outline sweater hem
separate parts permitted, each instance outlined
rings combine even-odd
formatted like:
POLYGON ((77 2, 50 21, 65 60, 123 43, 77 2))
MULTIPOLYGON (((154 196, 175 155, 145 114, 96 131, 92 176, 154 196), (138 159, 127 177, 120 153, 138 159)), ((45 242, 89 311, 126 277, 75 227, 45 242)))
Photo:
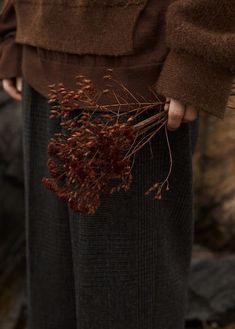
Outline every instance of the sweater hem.
POLYGON ((116 67, 104 65, 90 64, 92 65, 68 65, 65 63, 58 62, 53 64, 53 68, 51 70, 51 63, 47 61, 43 61, 37 54, 33 55, 25 50, 23 57, 22 70, 22 74, 32 87, 45 97, 48 97, 49 85, 63 82, 66 88, 71 89, 76 88, 75 81, 76 75, 83 74, 93 81, 96 86, 101 89, 106 88, 107 80, 103 79, 103 75, 106 74, 106 68, 112 68, 116 77, 130 90, 135 92, 149 100, 156 100, 156 97, 161 98, 161 95, 157 95, 154 89, 154 85, 161 71, 164 62, 159 62, 145 63, 137 65, 120 65, 116 67), (58 70, 55 70, 55 65, 58 65, 58 70), (34 67, 34 71, 32 73, 32 67, 34 67), (65 66, 67 70, 63 70, 65 66))

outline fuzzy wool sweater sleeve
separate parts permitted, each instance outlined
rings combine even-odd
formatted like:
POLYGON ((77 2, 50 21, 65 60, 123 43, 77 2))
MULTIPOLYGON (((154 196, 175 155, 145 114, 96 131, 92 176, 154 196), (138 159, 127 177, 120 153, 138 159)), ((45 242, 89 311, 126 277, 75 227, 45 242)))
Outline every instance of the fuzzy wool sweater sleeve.
POLYGON ((179 100, 186 104, 190 104, 199 110, 205 111, 219 118, 223 119, 235 72, 235 0, 174 0, 169 6, 166 13, 166 43, 169 48, 169 52, 165 61, 159 78, 155 85, 156 91, 165 96, 179 100))
POLYGON ((11 0, 5 0, 1 9, 0 16, 0 79, 18 77, 22 76, 21 66, 22 58, 22 45, 15 43, 16 27, 16 17, 14 7, 11 0))

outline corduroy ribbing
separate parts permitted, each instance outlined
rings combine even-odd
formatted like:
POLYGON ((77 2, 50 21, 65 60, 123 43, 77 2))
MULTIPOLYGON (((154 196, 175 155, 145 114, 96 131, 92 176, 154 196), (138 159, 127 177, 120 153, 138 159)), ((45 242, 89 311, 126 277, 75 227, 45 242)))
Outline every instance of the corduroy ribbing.
POLYGON ((44 48, 50 50, 72 53, 81 54, 112 55, 114 56, 131 54, 135 51, 133 42, 136 22, 141 12, 144 8, 148 0, 133 0, 124 2, 119 0, 101 1, 85 1, 81 2, 77 0, 67 2, 49 1, 51 2, 31 1, 21 1, 15 0, 14 5, 16 9, 17 23, 16 42, 44 48))

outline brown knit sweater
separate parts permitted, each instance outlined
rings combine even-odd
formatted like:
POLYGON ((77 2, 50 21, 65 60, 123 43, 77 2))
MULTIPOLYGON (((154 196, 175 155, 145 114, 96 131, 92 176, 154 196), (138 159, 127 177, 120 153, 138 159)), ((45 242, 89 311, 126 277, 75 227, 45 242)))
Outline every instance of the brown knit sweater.
POLYGON ((144 1, 133 0, 125 1, 119 0, 99 1, 87 0, 59 1, 17 0, 6 0, 0 15, 0 78, 17 76, 22 74, 37 90, 46 96, 48 91, 47 87, 48 83, 63 81, 70 87, 75 74, 84 73, 100 83, 99 77, 106 66, 114 67, 119 76, 128 85, 136 89, 144 95, 146 90, 145 85, 152 85, 159 94, 178 99, 187 104, 191 104, 200 110, 205 111, 220 118, 224 117, 225 109, 235 72, 235 2, 230 0, 152 0, 144 1))

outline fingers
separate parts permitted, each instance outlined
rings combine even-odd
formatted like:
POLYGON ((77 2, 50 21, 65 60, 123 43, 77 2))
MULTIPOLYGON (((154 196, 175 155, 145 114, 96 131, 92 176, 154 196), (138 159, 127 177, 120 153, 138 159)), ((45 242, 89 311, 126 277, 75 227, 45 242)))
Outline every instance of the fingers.
POLYGON ((187 122, 185 123, 193 121, 198 117, 198 112, 194 107, 189 105, 189 106, 186 107, 185 114, 182 122, 187 122))
POLYGON ((173 130, 177 129, 180 125, 185 113, 185 105, 180 102, 180 101, 173 99, 171 99, 170 102, 169 106, 168 115, 167 127, 169 130, 173 130))
POLYGON ((197 118, 199 114, 197 109, 194 107, 190 105, 185 105, 180 101, 166 97, 166 100, 164 106, 164 110, 168 110, 168 116, 167 127, 168 129, 173 131, 177 129, 181 124, 182 123, 188 123, 193 121, 197 118))
POLYGON ((9 96, 18 101, 21 101, 22 97, 21 94, 21 90, 22 86, 20 80, 16 80, 21 78, 11 78, 9 79, 3 79, 2 81, 2 85, 4 90, 9 96), (18 86, 16 85, 17 83, 18 85, 18 86))

